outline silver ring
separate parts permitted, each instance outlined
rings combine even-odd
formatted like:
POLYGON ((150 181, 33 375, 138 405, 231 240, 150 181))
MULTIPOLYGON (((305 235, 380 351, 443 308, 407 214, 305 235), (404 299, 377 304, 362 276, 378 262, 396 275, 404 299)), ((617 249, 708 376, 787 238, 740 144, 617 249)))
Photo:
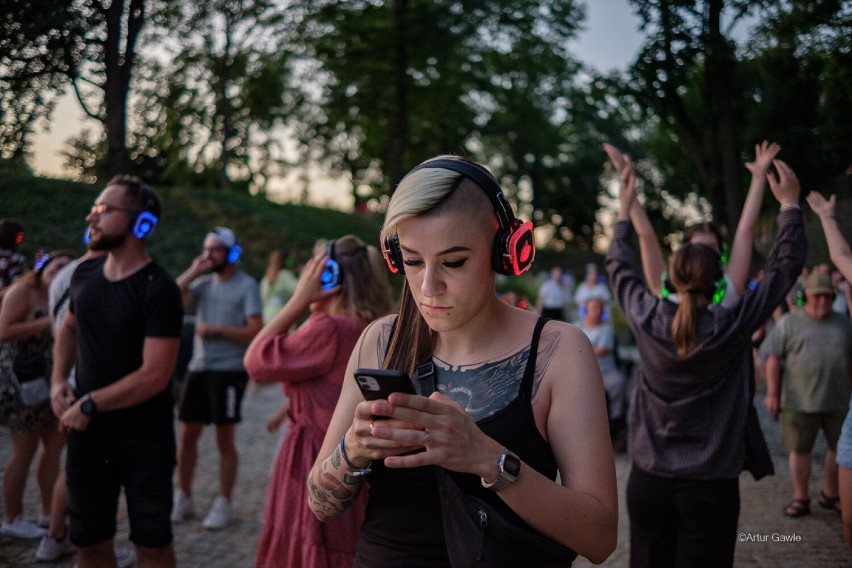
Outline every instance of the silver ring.
POLYGON ((432 444, 433 440, 431 433, 427 431, 424 431, 423 442, 422 446, 423 445, 424 447, 432 444))

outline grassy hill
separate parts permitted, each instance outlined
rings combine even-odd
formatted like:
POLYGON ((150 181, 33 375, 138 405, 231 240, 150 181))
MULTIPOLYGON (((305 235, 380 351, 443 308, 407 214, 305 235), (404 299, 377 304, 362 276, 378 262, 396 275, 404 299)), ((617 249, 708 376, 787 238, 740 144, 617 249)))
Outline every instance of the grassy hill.
MULTIPOLYGON (((213 189, 178 187, 157 187, 157 192, 164 204, 164 212, 158 226, 150 240, 149 249, 154 257, 174 275, 182 273, 200 251, 205 234, 214 226, 228 226, 236 232, 244 249, 243 266, 249 273, 258 278, 262 275, 270 251, 281 246, 288 248, 298 263, 308 257, 315 241, 321 238, 335 238, 351 233, 372 244, 376 243, 381 220, 318 207, 274 203, 261 196, 223 192, 213 189)), ((103 188, 103 184, 86 184, 40 177, 23 176, 2 172, 0 176, 0 217, 15 217, 25 224, 25 239, 20 251, 31 259, 37 251, 69 248, 82 253, 84 249, 82 238, 86 225, 85 218, 93 202, 103 188)))

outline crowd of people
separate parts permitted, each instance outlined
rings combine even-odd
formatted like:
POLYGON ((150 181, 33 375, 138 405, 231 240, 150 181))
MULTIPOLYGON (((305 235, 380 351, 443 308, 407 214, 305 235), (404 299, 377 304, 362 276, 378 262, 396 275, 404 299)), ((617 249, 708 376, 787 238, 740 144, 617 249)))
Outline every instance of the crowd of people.
POLYGON ((269 480, 255 567, 350 567, 484 565, 567 565, 579 554, 598 564, 615 550, 618 512, 614 460, 617 436, 626 436, 631 468, 626 490, 632 566, 732 566, 740 508, 738 476, 747 470, 757 479, 775 472, 753 400, 765 380, 764 407, 779 422, 792 476, 791 501, 778 512, 794 519, 811 513, 812 448, 821 430, 828 445, 818 506, 838 512, 852 547, 852 323, 848 312, 852 253, 835 219, 836 200, 812 192, 805 200, 820 220, 833 264, 808 269, 799 182, 774 143, 762 142, 746 167, 753 177, 730 250, 712 222, 687 227, 667 262, 638 196, 638 177, 630 157, 608 143, 603 149, 619 180, 619 205, 603 273, 589 262, 579 284, 570 269, 550 268, 533 302, 496 293, 498 279, 520 276, 531 268, 536 249, 532 224, 516 217, 497 181, 485 167, 457 156, 439 156, 419 164, 402 179, 388 203, 378 247, 348 235, 317 243, 313 255, 296 271, 286 249, 274 250, 260 282, 241 269, 242 246, 232 228, 214 227, 199 237, 201 252, 177 279, 162 268, 146 249, 164 211, 156 191, 131 175, 109 180, 86 216, 87 253, 78 259, 66 249, 40 255, 32 267, 19 252, 25 228, 12 218, 0 221, 0 421, 9 430, 13 448, 4 472, 4 536, 40 540, 34 556, 44 562, 75 552, 78 567, 175 566, 173 523, 196 522, 193 485, 204 426, 215 425, 219 489, 200 524, 210 531, 227 530, 234 520, 240 458, 235 435, 249 382, 282 384, 286 402, 266 424, 271 432, 287 424, 269 480), (773 247, 759 273, 750 279, 755 226, 767 183, 780 208, 773 247), (634 374, 620 366, 611 311, 621 311, 642 361, 634 374), (176 401, 170 388, 181 345, 185 309, 196 314, 190 356, 176 401), (42 504, 35 520, 24 514, 23 490, 41 445, 35 473, 42 504), (120 495, 124 494, 132 549, 114 546, 120 495), (402 280, 398 305, 394 307, 389 277, 402 280), (393 379, 411 389, 389 388, 393 379))

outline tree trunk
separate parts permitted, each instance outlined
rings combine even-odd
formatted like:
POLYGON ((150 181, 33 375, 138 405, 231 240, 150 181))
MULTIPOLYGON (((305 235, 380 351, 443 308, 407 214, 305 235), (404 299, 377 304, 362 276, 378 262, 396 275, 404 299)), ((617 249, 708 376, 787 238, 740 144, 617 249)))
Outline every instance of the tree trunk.
POLYGON ((408 125, 408 82, 407 69, 408 65, 407 38, 407 0, 394 0, 394 14, 396 37, 394 59, 394 72, 396 101, 389 152, 389 162, 387 166, 391 190, 393 190, 402 178, 404 174, 409 132, 408 125))
POLYGON ((106 171, 109 176, 130 172, 130 162, 126 142, 127 100, 135 57, 135 45, 144 23, 145 15, 145 0, 130 0, 127 19, 127 40, 122 42, 122 21, 125 11, 125 0, 113 0, 104 12, 106 23, 106 36, 103 43, 105 74, 103 89, 105 115, 103 120, 107 142, 106 171))
POLYGON ((721 32, 721 13, 724 6, 724 0, 710 0, 708 4, 706 56, 705 73, 705 93, 713 118, 711 122, 717 146, 718 166, 721 170, 720 184, 716 187, 713 202, 715 219, 718 225, 727 227, 729 234, 733 234, 740 215, 743 196, 740 184, 740 166, 737 148, 737 136, 734 130, 734 118, 731 103, 731 71, 736 62, 730 55, 730 49, 721 32))

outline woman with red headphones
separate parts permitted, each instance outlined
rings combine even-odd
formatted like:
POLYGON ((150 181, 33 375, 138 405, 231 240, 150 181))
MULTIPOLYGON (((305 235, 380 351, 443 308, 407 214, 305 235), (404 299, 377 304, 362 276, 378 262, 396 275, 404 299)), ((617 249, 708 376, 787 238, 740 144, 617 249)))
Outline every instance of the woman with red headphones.
POLYGON ((586 336, 576 328, 503 303, 495 294, 497 274, 517 275, 529 268, 534 255, 531 224, 515 218, 495 178, 482 166, 451 155, 422 162, 401 181, 390 201, 384 223, 382 245, 390 269, 405 276, 398 315, 380 319, 366 329, 352 355, 340 399, 308 484, 310 507, 320 520, 331 521, 369 485, 369 502, 354 566, 459 566, 478 560, 489 566, 519 565, 510 555, 525 555, 522 564, 539 566, 568 565, 578 553, 599 564, 610 555, 616 545, 617 509, 614 463, 608 433, 606 407, 599 367, 586 336), (419 395, 394 392, 383 399, 366 401, 352 375, 359 368, 394 370, 413 376, 419 395), (501 544, 514 543, 499 523, 525 535, 521 546, 498 552, 501 544), (537 544, 527 546, 529 535, 537 544))

